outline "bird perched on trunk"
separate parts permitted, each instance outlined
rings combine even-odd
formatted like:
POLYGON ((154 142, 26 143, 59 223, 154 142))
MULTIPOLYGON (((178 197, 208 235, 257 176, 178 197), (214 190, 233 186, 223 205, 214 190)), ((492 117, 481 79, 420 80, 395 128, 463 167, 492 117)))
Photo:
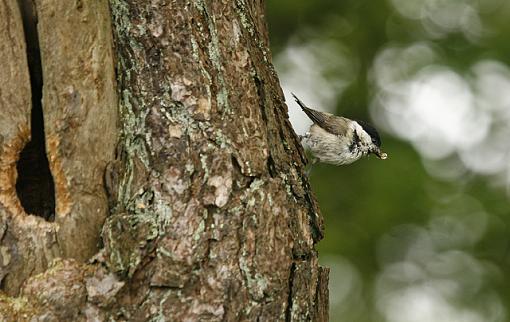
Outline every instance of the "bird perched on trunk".
POLYGON ((337 165, 350 164, 371 153, 375 154, 378 158, 383 160, 387 158, 387 154, 381 151, 381 140, 377 130, 367 123, 362 121, 353 120, 328 113, 317 111, 309 108, 293 94, 292 95, 301 108, 313 122, 307 133, 301 137, 303 143, 307 145, 316 159, 311 162, 315 163, 317 161, 337 165))

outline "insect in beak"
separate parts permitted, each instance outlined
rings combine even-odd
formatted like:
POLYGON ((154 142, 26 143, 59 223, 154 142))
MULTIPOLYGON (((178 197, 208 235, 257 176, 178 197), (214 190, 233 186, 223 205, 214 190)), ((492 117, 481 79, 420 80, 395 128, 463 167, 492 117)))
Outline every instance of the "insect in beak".
POLYGON ((379 159, 384 160, 388 158, 386 157, 388 157, 386 153, 382 152, 379 148, 376 149, 371 152, 374 153, 379 159))

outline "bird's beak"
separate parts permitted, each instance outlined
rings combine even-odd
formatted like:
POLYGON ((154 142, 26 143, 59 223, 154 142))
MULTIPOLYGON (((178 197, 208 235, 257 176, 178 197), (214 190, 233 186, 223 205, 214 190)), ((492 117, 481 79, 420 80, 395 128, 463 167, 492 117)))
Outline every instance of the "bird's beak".
POLYGON ((386 153, 382 152, 379 148, 375 149, 374 148, 373 152, 379 159, 384 160, 388 158, 386 157, 388 157, 386 153))

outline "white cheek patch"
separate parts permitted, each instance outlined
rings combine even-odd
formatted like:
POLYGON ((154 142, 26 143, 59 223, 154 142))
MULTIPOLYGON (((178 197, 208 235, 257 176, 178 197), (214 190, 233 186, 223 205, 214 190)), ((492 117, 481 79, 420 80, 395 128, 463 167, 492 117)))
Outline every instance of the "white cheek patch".
POLYGON ((369 147, 372 143, 372 139, 368 133, 356 122, 353 122, 353 126, 360 140, 361 145, 367 147, 369 147))

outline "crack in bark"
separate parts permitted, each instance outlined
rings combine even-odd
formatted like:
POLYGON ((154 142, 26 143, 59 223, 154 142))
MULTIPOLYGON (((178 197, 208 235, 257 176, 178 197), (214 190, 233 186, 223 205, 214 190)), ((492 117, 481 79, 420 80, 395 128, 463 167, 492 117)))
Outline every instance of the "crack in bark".
POLYGON ((288 296, 287 305, 285 316, 285 321, 287 322, 291 322, 292 320, 292 316, 293 296, 293 286, 295 274, 296 267, 296 263, 294 261, 291 265, 290 269, 289 280, 289 292, 288 296))
MULTIPOLYGON (((259 107, 261 111, 262 120, 265 124, 269 124, 268 121, 267 114, 265 108, 265 97, 264 93, 263 84, 261 80, 255 75, 253 78, 256 87, 257 93, 258 98, 259 96, 259 107)), ((277 174, 276 164, 272 155, 270 148, 268 152, 267 162, 267 166, 268 172, 271 178, 275 178, 277 174)), ((266 136, 269 137, 269 128, 265 127, 266 132, 266 136)), ((255 68, 251 68, 255 71, 253 72, 256 73, 255 68)), ((254 62, 252 60, 252 67, 254 62)))
POLYGON ((18 2, 23 21, 23 27, 25 36, 26 50, 31 87, 32 97, 31 124, 31 139, 25 146, 21 152, 16 166, 18 172, 18 176, 16 184, 16 191, 19 199, 26 213, 35 215, 43 218, 47 221, 54 221, 55 213, 55 190, 53 178, 50 169, 46 151, 43 112, 42 103, 43 81, 41 55, 39 44, 39 37, 37 29, 37 16, 35 4, 30 0, 24 0, 18 2))

